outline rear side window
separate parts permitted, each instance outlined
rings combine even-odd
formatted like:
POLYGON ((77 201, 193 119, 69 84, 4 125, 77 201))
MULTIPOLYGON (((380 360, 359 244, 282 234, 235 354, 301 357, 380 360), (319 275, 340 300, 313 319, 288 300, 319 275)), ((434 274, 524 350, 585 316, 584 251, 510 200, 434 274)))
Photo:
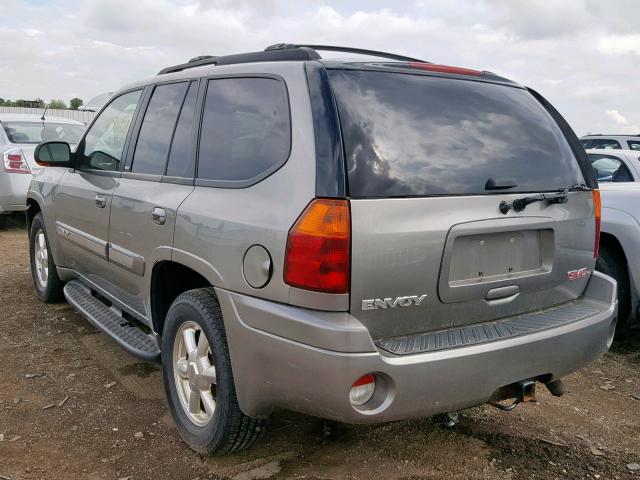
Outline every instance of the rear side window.
POLYGON ((183 104, 175 131, 168 162, 166 175, 177 177, 189 177, 193 178, 194 167, 193 142, 193 133, 194 115, 197 93, 197 83, 192 81, 183 104))
POLYGON ((633 177, 625 164, 618 158, 610 155, 588 154, 589 159, 594 170, 599 183, 622 182, 633 182, 633 177))
POLYGON ((585 139, 580 141, 585 149, 621 149, 621 145, 617 140, 611 139, 585 139))
POLYGON ((526 90, 482 82, 397 73, 345 70, 330 70, 329 74, 337 102, 345 149, 350 195, 354 197, 392 197, 496 193, 484 188, 490 178, 517 184, 508 192, 533 192, 554 190, 584 181, 579 165, 561 131, 547 112, 526 90))
POLYGON ((160 175, 164 174, 172 136, 177 119, 188 84, 187 82, 181 82, 156 86, 146 110, 136 145, 131 172, 160 175))
POLYGON ((287 92, 283 82, 270 78, 223 78, 208 81, 201 129, 198 160, 198 179, 211 180, 223 182, 253 182, 280 167, 287 159, 290 147, 290 124, 287 92))
POLYGON ((640 141, 628 141, 628 143, 629 149, 633 150, 640 151, 640 141))

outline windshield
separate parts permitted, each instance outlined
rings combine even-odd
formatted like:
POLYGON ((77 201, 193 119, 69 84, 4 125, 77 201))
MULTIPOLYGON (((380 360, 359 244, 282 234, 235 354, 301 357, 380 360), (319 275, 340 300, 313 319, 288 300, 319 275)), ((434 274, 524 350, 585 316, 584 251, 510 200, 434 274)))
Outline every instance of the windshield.
POLYGON ((551 191, 584 181, 579 165, 560 129, 540 103, 524 89, 482 82, 461 80, 422 75, 354 70, 330 70, 329 74, 337 101, 347 163, 349 194, 354 197, 389 197, 474 194, 551 191), (487 189, 489 178, 495 184, 510 185, 504 190, 487 189))
POLYGON ((47 141, 63 141, 72 144, 77 144, 85 130, 85 126, 79 125, 62 123, 40 122, 2 122, 2 125, 11 143, 28 144, 37 144, 47 141))

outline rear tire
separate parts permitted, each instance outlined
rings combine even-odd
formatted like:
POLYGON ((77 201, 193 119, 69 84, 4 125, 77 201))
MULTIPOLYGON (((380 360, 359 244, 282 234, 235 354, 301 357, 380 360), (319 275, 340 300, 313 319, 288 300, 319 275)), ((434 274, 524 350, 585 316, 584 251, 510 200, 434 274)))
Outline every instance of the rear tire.
POLYGON ((221 455, 246 449, 260 438, 264 430, 265 420, 252 418, 243 414, 238 405, 221 310, 213 289, 204 288, 187 291, 178 296, 168 311, 162 335, 162 354, 163 378, 168 405, 179 432, 186 443, 198 453, 210 455, 221 455))
POLYGON ((614 278, 618 284, 618 319, 617 330, 620 331, 628 328, 630 323, 631 305, 630 280, 626 258, 620 249, 608 243, 601 244, 599 255, 596 264, 596 269, 601 272, 614 278))
POLYGON ((64 284, 57 274, 56 266, 54 260, 51 250, 42 215, 41 213, 37 213, 33 219, 29 233, 31 272, 36 295, 40 300, 46 303, 55 303, 63 300, 63 288, 64 284))

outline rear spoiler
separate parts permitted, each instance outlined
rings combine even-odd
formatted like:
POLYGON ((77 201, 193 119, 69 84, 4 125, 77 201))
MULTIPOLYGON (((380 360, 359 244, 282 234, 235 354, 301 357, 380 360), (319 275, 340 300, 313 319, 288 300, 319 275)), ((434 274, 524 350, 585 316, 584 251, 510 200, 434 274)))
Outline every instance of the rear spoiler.
POLYGON ((598 182, 588 157, 582 145, 577 136, 566 120, 562 116, 543 96, 531 88, 526 89, 538 100, 551 116, 561 130, 578 162, 584 177, 585 183, 589 188, 598 189, 598 182))

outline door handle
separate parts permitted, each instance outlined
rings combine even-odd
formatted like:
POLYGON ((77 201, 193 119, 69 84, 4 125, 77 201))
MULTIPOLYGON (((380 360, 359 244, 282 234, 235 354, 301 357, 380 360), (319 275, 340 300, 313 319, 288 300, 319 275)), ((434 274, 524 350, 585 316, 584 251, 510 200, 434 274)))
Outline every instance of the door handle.
POLYGON ((152 218, 152 222, 158 225, 164 225, 166 221, 166 211, 162 208, 158 207, 154 207, 151 214, 152 218))
POLYGON ((101 194, 96 194, 95 199, 95 206, 98 208, 105 208, 107 203, 106 196, 101 194))

